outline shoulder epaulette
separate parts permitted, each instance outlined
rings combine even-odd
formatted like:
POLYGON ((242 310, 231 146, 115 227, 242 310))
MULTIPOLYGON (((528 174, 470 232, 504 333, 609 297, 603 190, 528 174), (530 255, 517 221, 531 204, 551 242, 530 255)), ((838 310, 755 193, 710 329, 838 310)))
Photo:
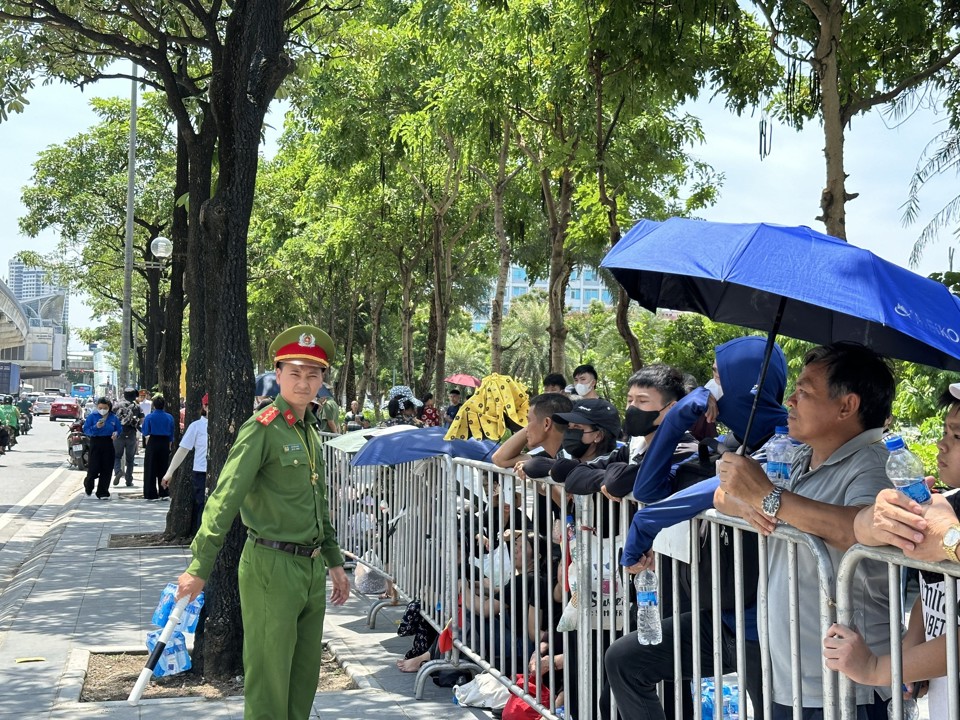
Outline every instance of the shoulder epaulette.
POLYGON ((265 409, 257 416, 256 420, 265 426, 269 425, 280 413, 276 406, 271 405, 265 409))

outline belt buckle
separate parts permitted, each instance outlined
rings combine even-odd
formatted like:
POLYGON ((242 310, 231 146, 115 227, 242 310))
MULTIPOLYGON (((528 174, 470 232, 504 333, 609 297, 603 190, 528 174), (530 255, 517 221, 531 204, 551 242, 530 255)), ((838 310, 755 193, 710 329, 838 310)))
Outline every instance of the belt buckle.
POLYGON ((312 559, 319 557, 321 553, 320 547, 316 548, 311 552, 309 557, 312 559))

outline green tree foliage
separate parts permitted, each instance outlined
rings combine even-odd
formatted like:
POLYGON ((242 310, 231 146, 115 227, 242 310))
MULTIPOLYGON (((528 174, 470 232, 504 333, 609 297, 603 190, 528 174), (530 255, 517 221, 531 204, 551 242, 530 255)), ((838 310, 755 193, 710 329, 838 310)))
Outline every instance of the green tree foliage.
POLYGON ((845 130, 856 116, 880 105, 903 102, 916 87, 944 78, 960 51, 956 30, 960 16, 960 9, 954 3, 937 0, 914 0, 892 3, 881 0, 805 0, 796 3, 783 0, 754 0, 754 5, 768 23, 771 44, 783 60, 786 69, 774 107, 780 118, 797 127, 814 117, 820 117, 825 139, 826 183, 820 200, 821 214, 817 219, 825 223, 827 234, 846 239, 845 203, 858 195, 847 191, 843 147, 845 130))
MULTIPOLYGON (((57 283, 86 294, 95 317, 99 319, 105 332, 99 337, 115 350, 119 347, 119 321, 122 309, 129 125, 129 100, 95 98, 90 102, 100 121, 88 130, 59 145, 49 146, 37 158, 31 183, 22 190, 22 202, 28 212, 19 220, 21 231, 33 238, 46 229, 54 229, 61 238, 55 251, 42 258, 30 252, 22 259, 48 269, 57 283)), ((136 324, 140 371, 135 374, 146 388, 156 385, 159 341, 169 283, 158 270, 148 269, 143 263, 156 261, 148 248, 152 239, 169 232, 174 200, 172 192, 176 148, 171 132, 172 118, 161 95, 146 94, 139 109, 134 217, 134 241, 135 253, 132 315, 136 324)))

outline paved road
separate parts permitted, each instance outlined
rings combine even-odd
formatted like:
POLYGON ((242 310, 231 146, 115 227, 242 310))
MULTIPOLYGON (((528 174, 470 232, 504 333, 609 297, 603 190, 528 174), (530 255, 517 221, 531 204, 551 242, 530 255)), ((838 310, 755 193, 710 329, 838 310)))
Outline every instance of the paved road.
POLYGON ((67 423, 50 422, 45 415, 34 419, 34 426, 27 436, 22 435, 14 449, 0 457, 0 591, 30 551, 31 547, 61 510, 68 493, 72 493, 82 482, 82 474, 73 470, 68 461, 66 449, 67 423), (51 499, 56 501, 51 505, 47 502, 51 499), (48 503, 46 510, 38 513, 48 503))

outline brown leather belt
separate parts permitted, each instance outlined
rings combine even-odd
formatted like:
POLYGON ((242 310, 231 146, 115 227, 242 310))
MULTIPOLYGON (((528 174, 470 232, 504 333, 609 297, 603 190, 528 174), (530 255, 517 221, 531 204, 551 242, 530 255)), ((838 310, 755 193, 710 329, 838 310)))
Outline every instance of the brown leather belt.
POLYGON ((320 555, 320 546, 314 546, 316 547, 298 545, 293 543, 270 540, 262 538, 255 538, 255 544, 260 545, 291 554, 297 556, 314 558, 320 555))

